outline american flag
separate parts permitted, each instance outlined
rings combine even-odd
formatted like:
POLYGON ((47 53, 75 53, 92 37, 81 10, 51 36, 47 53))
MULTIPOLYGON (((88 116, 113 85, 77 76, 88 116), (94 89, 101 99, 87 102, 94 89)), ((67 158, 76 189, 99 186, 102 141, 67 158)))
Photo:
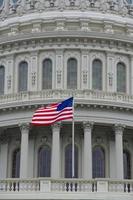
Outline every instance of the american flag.
POLYGON ((58 121, 64 121, 62 120, 72 119, 73 117, 73 97, 70 98, 65 100, 59 103, 52 104, 45 107, 42 107, 36 110, 32 118, 32 122, 31 123, 36 126, 41 126, 50 125, 58 121))

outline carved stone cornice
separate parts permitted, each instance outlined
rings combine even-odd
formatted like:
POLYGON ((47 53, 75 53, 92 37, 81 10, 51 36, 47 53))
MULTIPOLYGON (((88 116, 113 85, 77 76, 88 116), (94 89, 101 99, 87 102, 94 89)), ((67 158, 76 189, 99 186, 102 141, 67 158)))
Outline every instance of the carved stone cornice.
POLYGON ((65 31, 61 34, 51 31, 53 32, 47 33, 48 32, 42 33, 38 33, 34 36, 38 38, 33 39, 31 38, 32 34, 29 33, 27 38, 27 42, 25 42, 25 37, 21 36, 21 41, 19 41, 19 35, 14 38, 16 42, 9 37, 9 41, 5 40, 5 39, 1 37, 0 40, 0 47, 1 57, 5 56, 6 61, 7 59, 7 55, 9 58, 10 54, 12 56, 18 53, 23 53, 29 51, 30 55, 27 56, 31 58, 32 58, 34 54, 34 52, 39 52, 39 50, 44 50, 45 45, 50 49, 55 52, 56 52, 57 47, 60 48, 60 52, 63 49, 67 48, 68 50, 68 38, 69 40, 69 49, 73 48, 73 45, 76 44, 76 48, 78 48, 83 51, 87 48, 85 47, 88 46, 87 52, 93 50, 93 46, 98 47, 99 51, 103 51, 103 48, 107 48, 105 50, 106 52, 119 53, 121 48, 122 52, 122 53, 126 54, 131 55, 133 51, 133 44, 132 37, 128 37, 121 35, 118 39, 117 35, 113 35, 113 37, 110 41, 109 35, 105 33, 95 33, 89 32, 87 35, 85 32, 79 31, 76 34, 77 37, 75 39, 75 32, 71 31, 70 37, 69 35, 69 31, 67 31, 67 36, 65 31), (98 38, 94 40, 93 37, 98 37, 98 38), (53 39, 53 35, 57 37, 53 39), (10 50, 9 47, 9 42, 10 44, 10 50), (49 40, 50 38, 50 42, 49 44, 49 40), (120 42, 117 41, 119 40, 120 42), (8 45, 7 44, 8 41, 8 45))

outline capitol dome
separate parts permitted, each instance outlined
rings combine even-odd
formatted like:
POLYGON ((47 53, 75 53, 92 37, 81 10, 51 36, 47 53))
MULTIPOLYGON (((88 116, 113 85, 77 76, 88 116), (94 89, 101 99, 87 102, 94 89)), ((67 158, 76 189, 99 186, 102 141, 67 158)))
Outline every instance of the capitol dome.
POLYGON ((59 199, 63 200, 68 199, 95 200, 99 199, 104 200, 133 200, 133 0, 0 0, 0 199, 28 199, 59 199), (32 116, 36 109, 46 105, 60 102, 72 96, 74 97, 74 131, 75 135, 74 140, 74 177, 72 177, 72 120, 67 120, 56 123, 51 126, 45 126, 37 127, 31 125, 32 116))

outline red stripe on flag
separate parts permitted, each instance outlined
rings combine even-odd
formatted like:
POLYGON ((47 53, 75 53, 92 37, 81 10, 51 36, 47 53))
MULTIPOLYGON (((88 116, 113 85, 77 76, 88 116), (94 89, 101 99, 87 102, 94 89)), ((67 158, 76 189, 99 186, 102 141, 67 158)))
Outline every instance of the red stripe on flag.
POLYGON ((68 106, 64 106, 63 108, 59 109, 57 109, 59 104, 61 103, 57 103, 55 104, 50 105, 52 106, 48 105, 47 107, 42 107, 36 110, 33 116, 32 120, 32 124, 36 126, 41 126, 50 125, 58 121, 66 120, 74 118, 73 117, 73 111, 72 107, 68 106))

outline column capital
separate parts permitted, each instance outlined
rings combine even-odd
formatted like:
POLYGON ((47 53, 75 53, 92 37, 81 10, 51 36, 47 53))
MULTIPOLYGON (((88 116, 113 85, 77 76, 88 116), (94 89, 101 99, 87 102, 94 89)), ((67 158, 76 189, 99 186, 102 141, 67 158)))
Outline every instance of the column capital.
POLYGON ((28 123, 19 123, 19 125, 18 125, 21 131, 25 130, 29 130, 30 126, 30 124, 28 123))
POLYGON ((56 122, 58 123, 53 123, 55 124, 51 125, 52 130, 55 131, 59 131, 61 127, 61 123, 60 122, 56 122))
POLYGON ((121 134, 122 135, 125 127, 127 127, 123 124, 116 124, 115 123, 114 128, 115 133, 121 134))
POLYGON ((92 129, 94 124, 94 122, 92 121, 85 121, 87 122, 83 122, 83 128, 84 130, 88 129, 92 129))

